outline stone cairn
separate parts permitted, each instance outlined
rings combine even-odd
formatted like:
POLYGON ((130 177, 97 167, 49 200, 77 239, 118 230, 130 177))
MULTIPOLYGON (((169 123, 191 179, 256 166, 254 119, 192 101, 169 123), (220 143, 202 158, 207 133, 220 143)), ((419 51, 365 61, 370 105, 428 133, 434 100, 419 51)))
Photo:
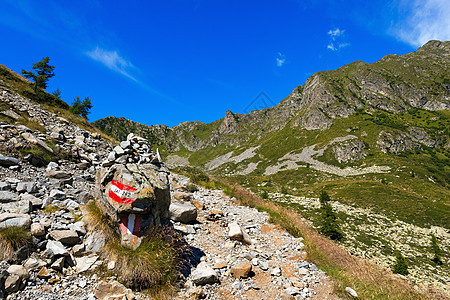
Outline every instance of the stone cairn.
POLYGON ((122 142, 111 151, 97 173, 96 182, 97 202, 102 212, 108 215, 115 224, 115 230, 121 235, 121 244, 125 247, 135 250, 141 244, 142 238, 151 232, 156 226, 167 223, 169 219, 170 191, 168 176, 169 172, 163 163, 159 152, 153 153, 147 140, 131 133, 127 136, 127 140, 122 142))

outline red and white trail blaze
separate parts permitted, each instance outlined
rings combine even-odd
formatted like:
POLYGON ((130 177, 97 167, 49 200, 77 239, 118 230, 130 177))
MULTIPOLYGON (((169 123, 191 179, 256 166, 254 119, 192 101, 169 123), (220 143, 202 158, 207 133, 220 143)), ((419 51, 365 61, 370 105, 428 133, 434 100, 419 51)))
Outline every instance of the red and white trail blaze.
POLYGON ((132 234, 138 236, 140 236, 141 218, 138 214, 137 217, 135 214, 131 214, 127 216, 122 216, 121 222, 120 224, 122 235, 124 236, 128 234, 132 234))
POLYGON ((130 186, 121 183, 117 181, 113 180, 111 183, 110 187, 109 196, 111 198, 115 201, 119 203, 127 203, 131 204, 134 200, 132 199, 133 195, 136 190, 136 189, 130 186))

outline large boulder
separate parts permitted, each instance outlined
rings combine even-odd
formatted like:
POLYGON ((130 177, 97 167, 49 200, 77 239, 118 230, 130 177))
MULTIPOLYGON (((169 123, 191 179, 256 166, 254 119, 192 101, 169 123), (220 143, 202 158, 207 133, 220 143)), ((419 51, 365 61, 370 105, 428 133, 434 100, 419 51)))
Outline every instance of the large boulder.
POLYGON ((168 176, 169 172, 162 162, 159 153, 152 153, 146 139, 134 136, 129 136, 128 140, 133 147, 122 154, 116 153, 117 157, 112 165, 103 163, 97 174, 96 183, 97 202, 102 211, 109 216, 114 223, 117 231, 122 237, 122 245, 134 249, 140 245, 141 238, 158 225, 168 222, 169 216, 170 192, 168 176))

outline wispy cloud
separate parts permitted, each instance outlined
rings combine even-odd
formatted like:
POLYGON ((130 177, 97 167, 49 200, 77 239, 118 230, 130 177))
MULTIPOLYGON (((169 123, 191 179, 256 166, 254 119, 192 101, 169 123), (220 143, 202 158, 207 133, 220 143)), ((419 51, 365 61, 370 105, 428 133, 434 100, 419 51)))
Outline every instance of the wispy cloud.
POLYGON ((94 50, 86 52, 86 55, 95 60, 101 63, 110 69, 119 73, 133 80, 133 81, 137 81, 129 72, 130 70, 135 68, 131 61, 125 59, 119 55, 117 51, 112 51, 101 48, 97 46, 94 50))
POLYGON ((277 54, 276 60, 276 64, 278 67, 282 67, 285 64, 286 60, 286 56, 279 52, 277 54))
POLYGON ((328 49, 332 51, 337 51, 341 49, 350 45, 350 44, 344 41, 344 36, 345 30, 343 30, 339 28, 334 28, 336 29, 330 29, 327 33, 329 36, 329 41, 327 46, 327 50, 328 49))
POLYGON ((446 40, 450 40, 450 6, 448 0, 402 0, 398 2, 399 7, 399 20, 393 24, 391 31, 397 38, 413 46, 420 46, 433 39, 446 40))

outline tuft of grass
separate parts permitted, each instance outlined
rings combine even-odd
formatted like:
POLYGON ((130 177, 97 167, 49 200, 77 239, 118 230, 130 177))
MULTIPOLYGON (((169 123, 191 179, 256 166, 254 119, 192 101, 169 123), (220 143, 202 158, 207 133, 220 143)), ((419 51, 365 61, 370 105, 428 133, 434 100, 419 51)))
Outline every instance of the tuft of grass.
POLYGON ((117 274, 119 280, 126 285, 134 290, 145 291, 156 299, 164 299, 172 297, 175 291, 174 284, 185 258, 189 250, 188 244, 184 241, 181 234, 175 231, 172 227, 162 226, 156 229, 143 239, 140 245, 135 251, 122 246, 120 240, 119 234, 115 231, 113 221, 105 214, 103 214, 101 210, 94 201, 91 201, 84 207, 85 215, 83 219, 90 231, 100 231, 106 238, 106 244, 100 254, 105 261, 116 261, 116 266, 114 270, 117 274))
POLYGON ((60 210, 61 208, 55 205, 49 205, 47 206, 43 209, 44 214, 45 213, 48 214, 52 214, 60 210))
POLYGON ((0 229, 0 260, 5 260, 7 261, 11 259, 14 252, 22 247, 27 245, 31 245, 32 242, 31 237, 29 230, 23 227, 11 226, 13 227, 9 227, 0 229))

